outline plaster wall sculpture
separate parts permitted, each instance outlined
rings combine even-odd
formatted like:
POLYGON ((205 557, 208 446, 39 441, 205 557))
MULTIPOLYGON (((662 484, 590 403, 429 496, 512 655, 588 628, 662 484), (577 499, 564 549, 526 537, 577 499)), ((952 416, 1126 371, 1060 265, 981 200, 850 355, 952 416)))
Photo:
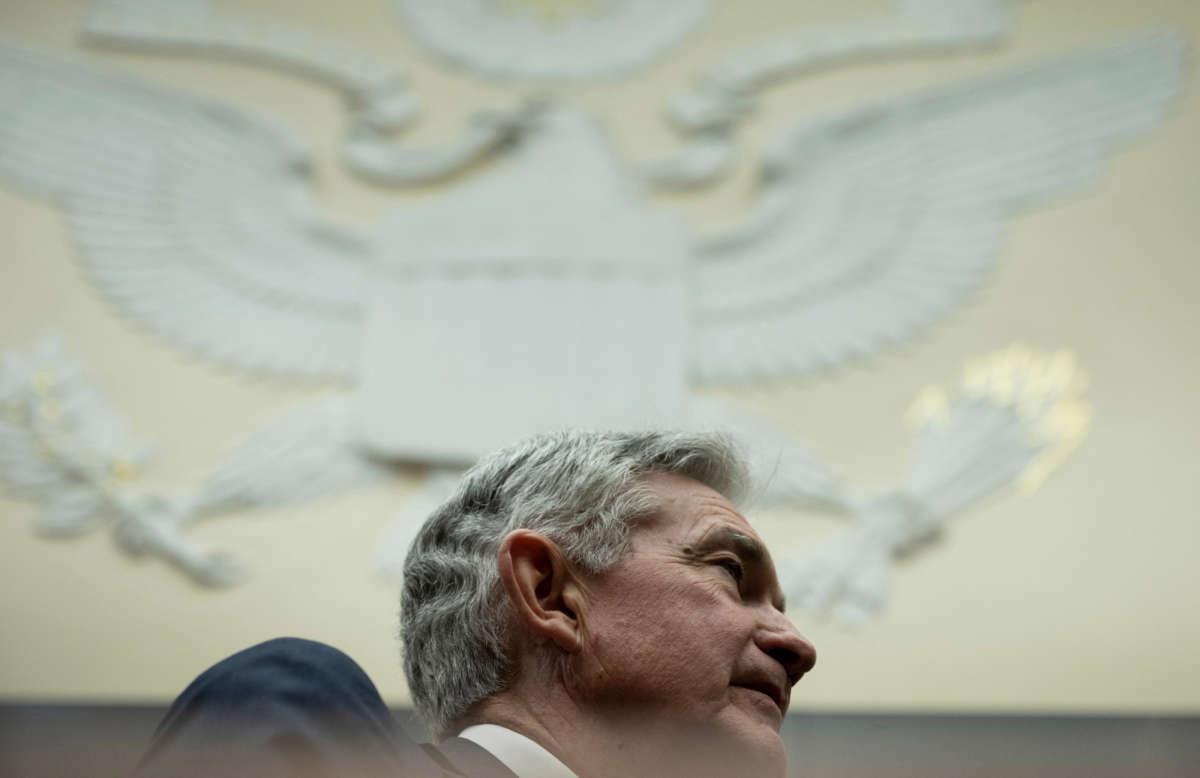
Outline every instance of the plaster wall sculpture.
MULTIPOLYGON (((457 137, 435 148, 415 148, 393 139, 394 131, 418 119, 420 105, 399 71, 327 39, 291 27, 217 11, 210 0, 97 0, 85 29, 91 42, 162 52, 250 59, 318 78, 342 91, 352 112, 343 141, 343 161, 358 174, 384 184, 415 184, 446 178, 508 143, 529 122, 537 101, 516 98, 509 107, 477 110, 457 137)), ((743 46, 726 54, 699 76, 695 88, 669 100, 667 115, 688 138, 684 149, 646 165, 643 173, 655 184, 670 188, 693 188, 713 183, 729 170, 737 152, 736 124, 753 108, 756 93, 769 83, 865 57, 883 57, 992 44, 1004 39, 1011 28, 1007 0, 895 0, 891 13, 879 18, 803 29, 743 46)), ((397 0, 400 15, 432 50, 483 75, 514 81, 573 81, 612 76, 645 63, 691 31, 706 16, 711 0, 536 0, 451 0, 443 3, 397 0)))
POLYGON ((616 76, 649 63, 686 38, 708 16, 712 0, 444 0, 434 3, 417 0, 394 0, 400 16, 415 35, 431 52, 481 75, 503 78, 574 80, 616 76))
POLYGON ((386 456, 462 464, 531 432, 582 424, 592 427, 676 426, 686 419, 689 394, 689 303, 685 286, 691 239, 683 221, 649 208, 635 181, 615 162, 600 126, 584 114, 565 108, 549 108, 521 144, 490 170, 445 193, 396 210, 377 233, 379 262, 367 304, 356 407, 361 440, 386 456), (451 430, 444 422, 448 414, 456 420, 451 430))
POLYGON ((1084 397, 1087 380, 1070 352, 1042 353, 1016 343, 1005 350, 968 362, 960 384, 949 389, 936 385, 925 390, 912 405, 908 419, 916 429, 907 473, 895 486, 874 490, 848 490, 840 509, 850 520, 849 527, 829 540, 800 552, 785 552, 778 561, 782 587, 806 611, 829 616, 846 625, 859 625, 878 616, 889 600, 891 560, 911 554, 941 534, 948 519, 982 497, 1015 484, 1024 494, 1032 491, 1077 448, 1090 426, 1091 409, 1084 397))
POLYGON ((666 116, 689 140, 683 150, 650 164, 645 171, 653 182, 671 188, 690 188, 710 184, 727 172, 736 156, 738 123, 753 111, 758 93, 773 83, 861 59, 895 58, 906 55, 997 45, 1011 34, 1012 22, 1008 0, 894 0, 891 13, 882 17, 789 31, 738 47, 726 53, 699 74, 692 89, 674 95, 667 103, 666 116))
MULTIPOLYGON (((699 75, 694 89, 677 94, 668 102, 667 116, 690 139, 684 150, 650 164, 645 171, 653 182, 672 188, 689 188, 711 183, 729 168, 736 153, 735 126, 752 109, 756 93, 772 82, 851 60, 995 44, 1012 31, 1008 0, 894 0, 891 12, 878 18, 801 29, 747 44, 725 54, 699 75)), ((396 0, 401 16, 416 36, 436 54, 483 76, 511 80, 572 81, 612 76, 645 64, 685 38, 706 17, 710 0, 459 0, 431 3, 414 0, 396 0)))
POLYGON ((150 456, 150 446, 131 437, 119 415, 107 404, 81 364, 54 336, 43 337, 26 353, 8 352, 0 360, 0 480, 12 494, 40 503, 42 508, 34 523, 34 532, 51 538, 82 534, 102 523, 111 523, 120 548, 133 555, 153 554, 170 562, 202 583, 215 585, 224 581, 231 561, 225 554, 200 552, 193 544, 173 542, 177 534, 168 527, 165 533, 156 532, 165 505, 161 498, 128 487, 150 456))
POLYGON ((4 482, 16 495, 45 501, 45 510, 36 518, 35 530, 46 535, 68 535, 86 531, 108 514, 121 512, 112 485, 132 478, 150 455, 150 445, 133 438, 90 380, 79 360, 66 353, 58 337, 44 336, 25 353, 9 352, 0 357, 0 453, 4 482))
MULTIPOLYGON (((755 422, 696 396, 705 385, 806 374, 909 338, 961 302, 990 265, 1011 212, 1089 181, 1114 145, 1154 126, 1179 85, 1180 41, 1154 33, 1021 73, 896 99, 798 125, 781 132, 762 164, 762 197, 742 228, 701 238, 644 201, 638 179, 616 162, 596 121, 578 111, 550 105, 535 110, 494 164, 456 189, 418 206, 407 203, 378 229, 356 231, 332 224, 311 202, 312 167, 304 144, 275 120, 211 100, 198 99, 40 50, 0 45, 0 180, 60 206, 96 286, 146 328, 218 362, 253 371, 341 380, 350 390, 344 398, 299 407, 254 437, 196 491, 154 504, 162 557, 177 564, 178 548, 208 560, 184 532, 195 520, 224 510, 279 500, 289 485, 312 484, 307 496, 374 476, 361 450, 458 467, 505 436, 568 418, 573 424, 622 426, 645 421, 647 404, 665 421, 727 422, 753 431, 755 422), (482 392, 477 381, 514 386, 517 376, 540 384, 542 395, 482 392), (630 262, 628 235, 654 235, 655 262, 630 262), (433 377, 422 383, 399 371, 388 348, 401 349, 433 377), (485 412, 500 425, 424 427, 424 418, 477 420, 485 412), (542 350, 495 353, 533 335, 542 350), (399 391, 414 395, 402 410, 379 400, 399 391), (593 376, 575 355, 585 352, 606 369, 593 376), (661 308, 644 338, 648 298, 661 308), (568 165, 575 175, 546 176, 547 165, 568 165), (612 328, 613 310, 641 327, 612 328), (345 480, 314 478, 325 471, 345 474, 345 480), (543 321, 570 322, 554 333, 543 321), (658 368, 652 385, 639 371, 658 368)), ((819 459, 767 429, 758 441, 766 459, 783 467, 768 496, 845 506, 848 499, 819 459)), ((232 582, 228 564, 182 568, 202 583, 232 582)))
MULTIPOLYGON (((845 625, 859 625, 880 614, 890 595, 891 560, 913 552, 942 532, 947 520, 984 496, 1014 485, 1029 493, 1068 457, 1087 432, 1091 410, 1083 398, 1086 379, 1068 352, 1044 354, 1016 344, 968 364, 960 388, 929 387, 915 401, 909 415, 917 431, 907 476, 889 489, 865 490, 848 485, 818 457, 757 419, 702 397, 693 402, 692 419, 735 433, 753 454, 764 486, 759 501, 806 504, 845 515, 848 528, 820 546, 801 552, 783 550, 776 560, 785 594, 814 615, 831 615, 845 625)), ((196 521, 241 507, 303 501, 370 482, 387 474, 387 465, 363 456, 349 456, 356 442, 347 434, 345 402, 341 397, 287 412, 240 448, 198 488, 171 495, 148 488, 140 476, 151 454, 148 446, 131 438, 117 414, 107 405, 82 366, 55 337, 46 336, 25 353, 9 352, 0 361, 0 480, 13 494, 42 504, 34 531, 47 536, 73 536, 109 523, 120 548, 133 556, 158 556, 206 586, 226 586, 241 580, 245 570, 230 554, 202 549, 181 533, 196 521)), ((379 569, 399 581, 407 548, 421 521, 456 487, 460 469, 437 469, 407 507, 408 520, 397 522, 378 550, 379 569)))
POLYGON ((518 101, 508 110, 481 110, 475 113, 458 137, 440 146, 417 148, 403 146, 392 140, 392 133, 417 121, 422 109, 402 70, 323 36, 294 27, 217 10, 210 0, 99 0, 93 6, 85 28, 87 39, 95 43, 163 53, 245 60, 280 68, 329 84, 344 96, 350 115, 342 142, 343 160, 351 169, 371 178, 392 183, 419 183, 445 177, 472 163, 509 140, 522 125, 531 108, 526 101, 518 101))
POLYGON ((367 457, 346 456, 354 441, 347 439, 345 400, 337 397, 282 413, 205 478, 198 487, 173 493, 149 486, 145 473, 152 461, 153 447, 131 436, 123 419, 107 402, 86 369, 55 334, 46 334, 26 351, 9 351, 0 360, 0 482, 12 495, 42 504, 33 531, 48 537, 66 537, 88 532, 108 523, 120 548, 130 555, 161 558, 203 586, 227 586, 241 580, 245 571, 238 560, 226 553, 204 549, 182 534, 188 523, 248 506, 301 503, 375 481, 390 470, 367 457))
POLYGON ((92 6, 84 29, 87 37, 97 43, 112 43, 162 54, 185 54, 244 60, 278 68, 319 80, 342 93, 357 120, 382 129, 398 128, 414 120, 419 108, 403 70, 333 39, 278 22, 234 15, 214 8, 211 0, 98 0, 92 6))

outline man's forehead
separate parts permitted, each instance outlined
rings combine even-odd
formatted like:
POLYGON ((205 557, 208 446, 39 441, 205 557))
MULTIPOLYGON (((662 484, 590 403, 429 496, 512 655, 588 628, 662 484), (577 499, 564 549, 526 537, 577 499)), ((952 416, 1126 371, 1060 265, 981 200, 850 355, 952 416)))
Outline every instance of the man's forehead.
POLYGON ((758 539, 757 534, 748 521, 727 498, 707 485, 682 475, 666 473, 652 473, 643 478, 653 488, 660 500, 659 507, 649 523, 658 525, 662 529, 674 529, 687 535, 703 534, 722 526, 727 526, 753 538, 758 539))

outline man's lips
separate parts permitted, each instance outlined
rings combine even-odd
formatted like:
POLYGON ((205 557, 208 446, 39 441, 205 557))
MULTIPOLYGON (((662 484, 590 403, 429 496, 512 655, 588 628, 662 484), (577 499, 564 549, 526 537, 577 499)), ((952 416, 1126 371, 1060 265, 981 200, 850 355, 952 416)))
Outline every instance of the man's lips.
POLYGON ((788 704, 788 697, 785 693, 783 687, 769 680, 750 680, 731 684, 732 686, 751 690, 762 694, 769 698, 780 711, 781 716, 786 715, 788 704))

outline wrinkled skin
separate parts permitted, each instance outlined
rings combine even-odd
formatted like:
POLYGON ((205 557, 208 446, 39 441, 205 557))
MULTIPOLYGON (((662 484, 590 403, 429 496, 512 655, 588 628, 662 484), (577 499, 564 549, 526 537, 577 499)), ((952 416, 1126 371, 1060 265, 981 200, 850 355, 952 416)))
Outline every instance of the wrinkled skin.
POLYGON ((740 513, 719 492, 679 475, 657 474, 646 479, 661 497, 660 510, 636 526, 630 551, 615 566, 586 580, 585 650, 576 656, 568 682, 571 696, 593 713, 595 725, 612 734, 608 748, 626 752, 615 760, 639 775, 665 768, 674 774, 784 775, 786 757, 779 731, 793 684, 815 664, 815 649, 786 617, 773 563, 760 538, 740 513))

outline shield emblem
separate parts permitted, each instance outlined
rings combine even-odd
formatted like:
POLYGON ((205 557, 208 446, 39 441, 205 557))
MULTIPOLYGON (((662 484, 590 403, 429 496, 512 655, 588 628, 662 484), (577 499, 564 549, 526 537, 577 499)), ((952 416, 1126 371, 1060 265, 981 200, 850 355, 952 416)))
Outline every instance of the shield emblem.
POLYGON ((621 167, 600 127, 578 111, 548 108, 494 168, 440 197, 406 203, 381 233, 381 260, 372 286, 355 417, 359 438, 373 452, 386 457, 453 463, 464 462, 530 433, 565 427, 626 428, 644 425, 675 426, 682 420, 687 390, 684 261, 689 242, 683 223, 649 207, 638 184, 621 167))

